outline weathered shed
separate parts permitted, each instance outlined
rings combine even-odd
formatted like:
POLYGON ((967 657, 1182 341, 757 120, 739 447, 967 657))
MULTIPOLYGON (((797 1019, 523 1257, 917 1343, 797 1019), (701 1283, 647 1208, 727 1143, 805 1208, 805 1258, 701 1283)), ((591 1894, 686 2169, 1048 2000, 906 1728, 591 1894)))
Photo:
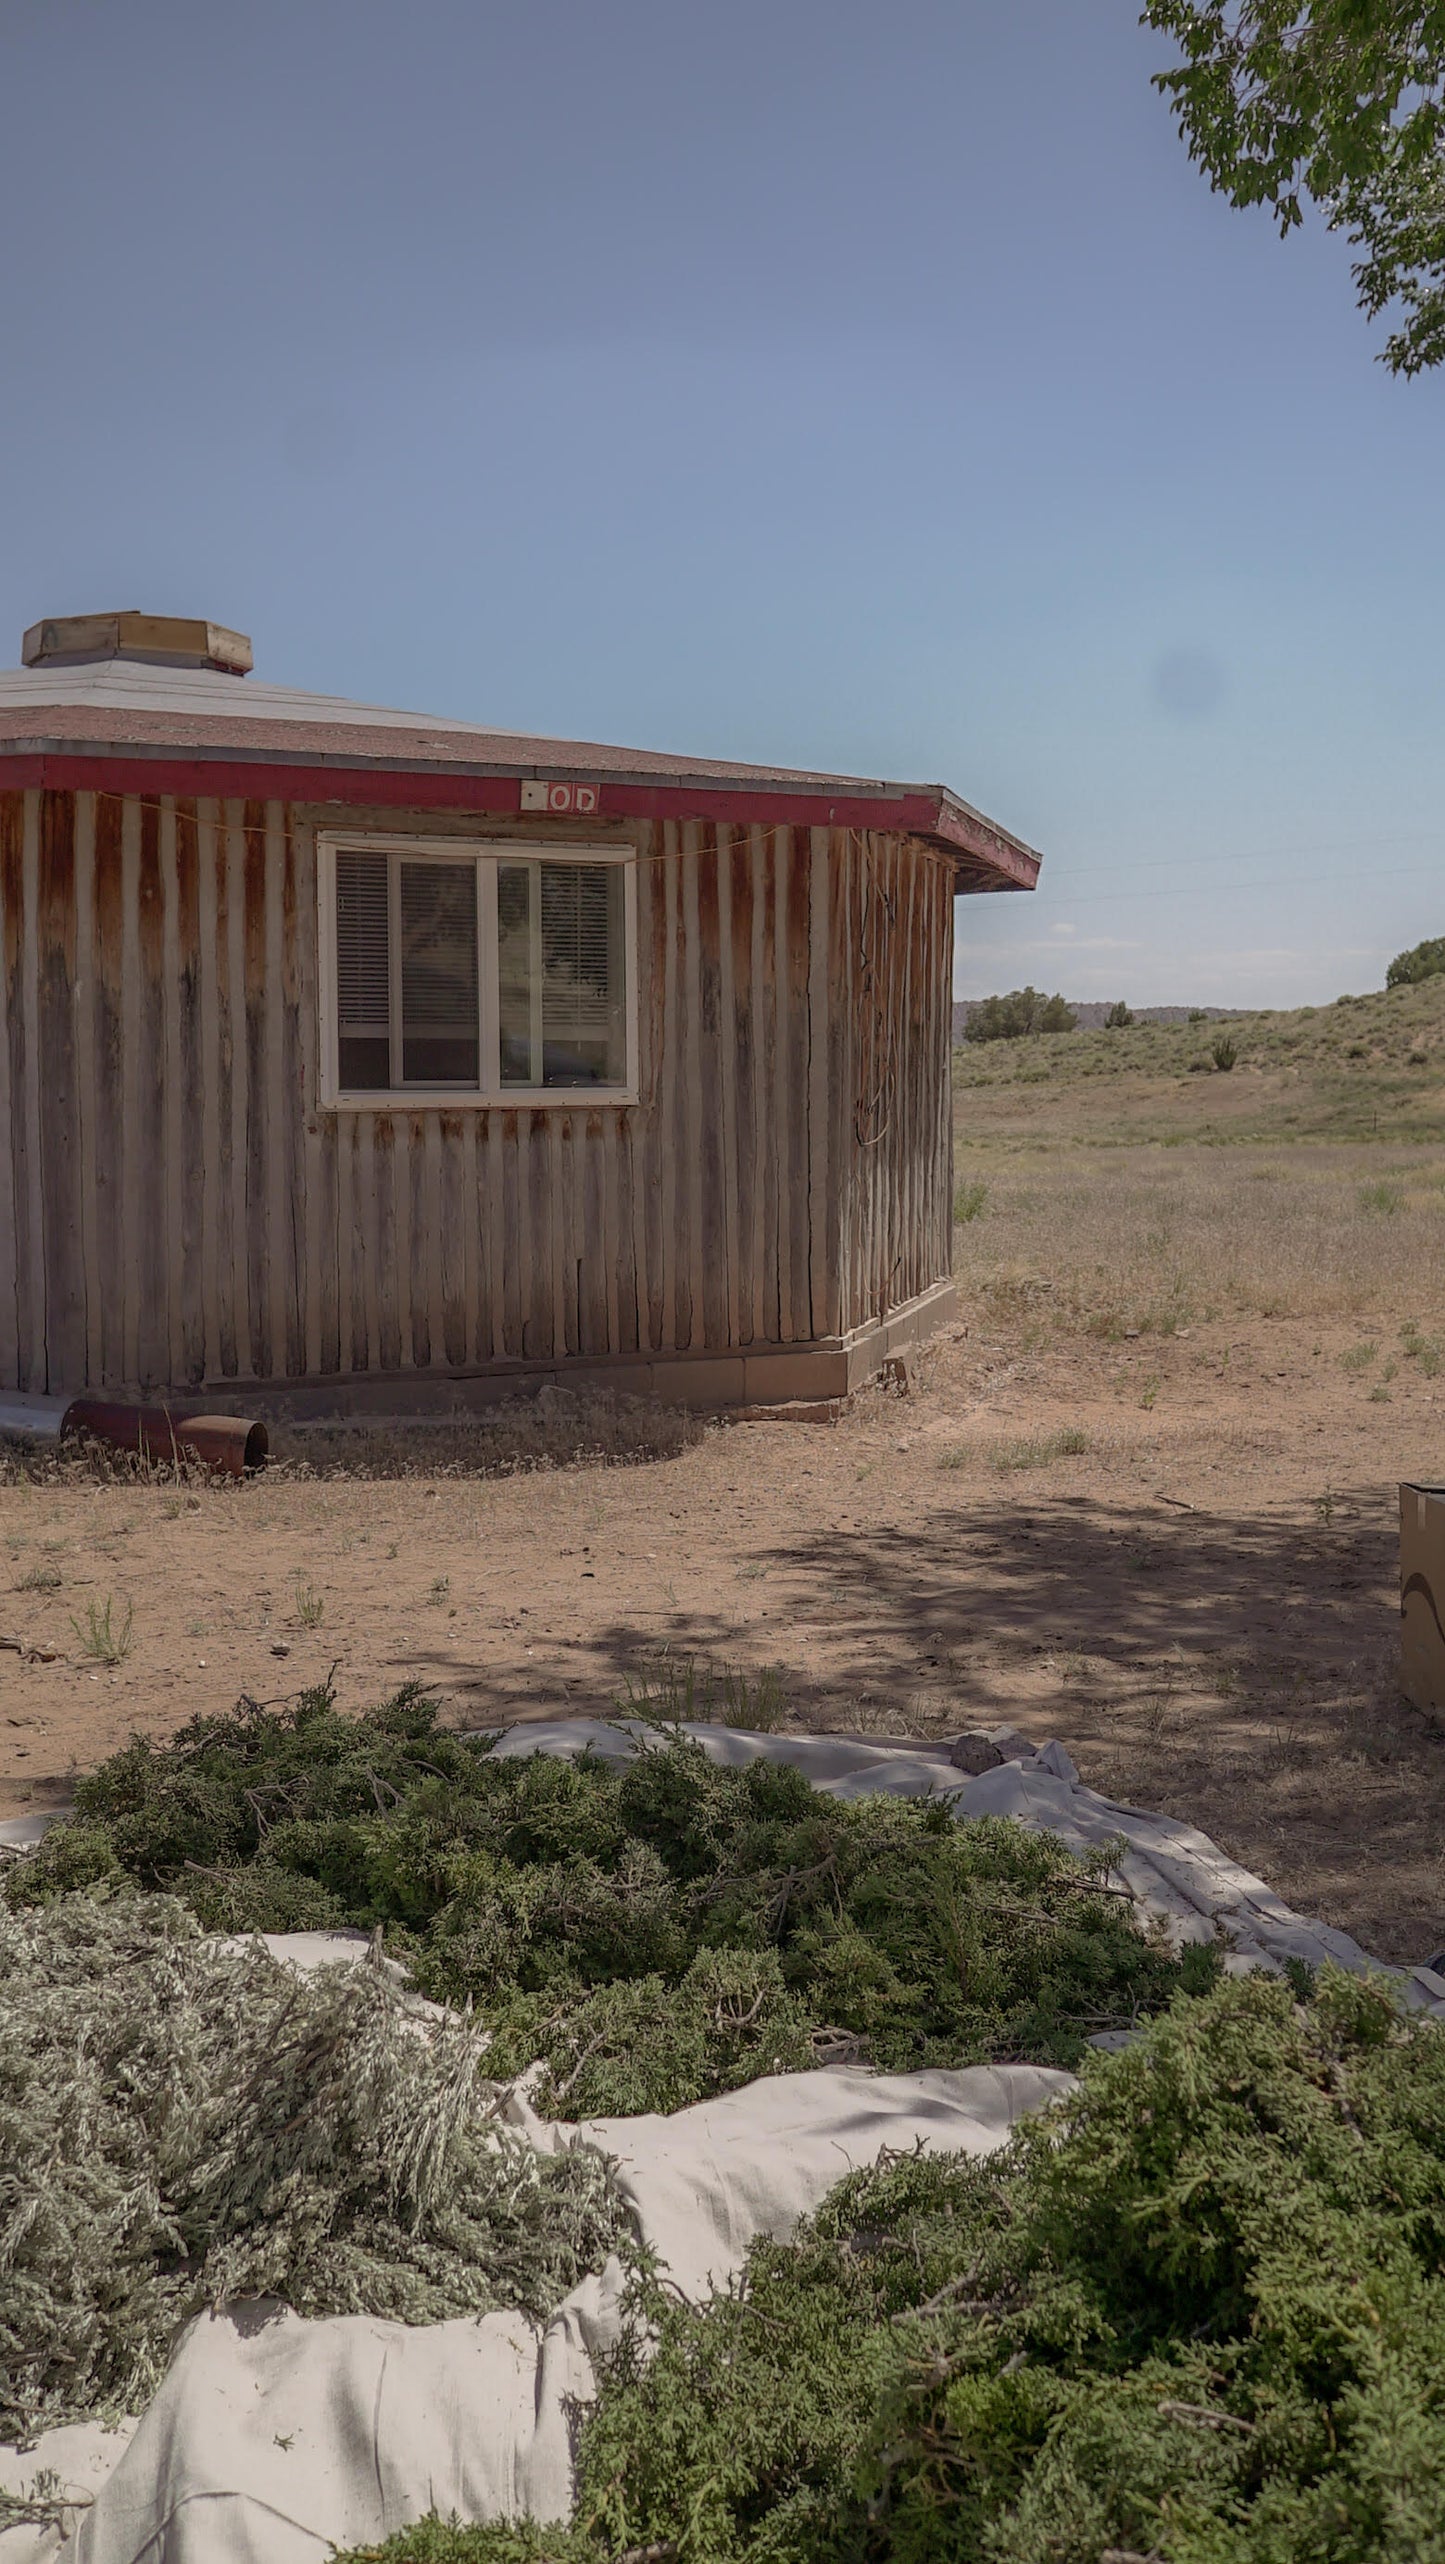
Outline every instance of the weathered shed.
POLYGON ((253 678, 245 638, 205 624, 126 614, 44 622, 25 636, 24 668, 0 677, 0 1387, 65 1394, 97 1388, 288 1404, 295 1413, 450 1408, 550 1377, 586 1377, 712 1406, 841 1396, 952 1311, 950 1045, 954 893, 1031 888, 1038 857, 947 790, 525 737, 277 688, 253 678))

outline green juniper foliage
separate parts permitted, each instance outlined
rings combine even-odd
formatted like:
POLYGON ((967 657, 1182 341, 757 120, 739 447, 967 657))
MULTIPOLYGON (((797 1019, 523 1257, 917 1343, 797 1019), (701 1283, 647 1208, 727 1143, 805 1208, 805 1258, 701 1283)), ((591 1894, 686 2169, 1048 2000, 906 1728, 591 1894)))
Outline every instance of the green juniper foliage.
POLYGON ((1030 986, 1001 995, 992 995, 971 1004, 964 1025, 964 1040, 974 1043, 1017 1039, 1036 1034, 1074 1031, 1077 1018, 1060 994, 1047 996, 1030 986))
POLYGON ((1395 956, 1388 966, 1386 978, 1387 988, 1418 985, 1427 979, 1445 974, 1445 937, 1435 937, 1424 941, 1395 956))
POLYGON ((253 1943, 231 1948, 202 1940, 195 1917, 172 1897, 64 1893, 41 1905, 0 1911, 0 2443, 26 2439, 58 2422, 138 2411, 158 2381, 180 2326, 197 2311, 232 2299, 277 2294, 302 2314, 367 2312, 415 2323, 516 2305, 541 2317, 625 2241, 630 2230, 603 2157, 586 2146, 546 2159, 488 2116, 478 2031, 462 2017, 417 2027, 417 2007, 377 1968, 351 1965, 296 1975, 253 1943))
POLYGON ((164 1748, 139 1739, 79 1785, 77 1815, 8 1876, 12 1900, 125 1880, 182 1896, 211 1929, 270 1930, 342 1924, 380 1930, 427 1995, 473 2006, 489 2036, 488 2071, 500 2079, 543 2060, 537 2106, 573 2118, 675 2108, 770 2072, 853 2058, 893 2071, 1011 2057, 1071 2066, 1095 2031, 1125 2026, 1165 2004, 1180 1984, 1207 1985, 1219 1961, 1212 1948, 1177 1957, 1139 1927, 1131 1900, 1106 1884, 1108 1853, 1081 1864, 1052 1838, 997 1819, 958 1824, 950 1798, 832 1800, 786 1764, 720 1770, 687 1738, 656 1731, 632 1762, 501 1756, 439 1728, 434 1707, 412 1690, 361 1720, 340 1716, 323 1690, 278 1716, 252 1706, 195 1720, 164 1748))
POLYGON ((1099 2564, 1102 2557, 1158 2557, 1166 2564, 1438 2564, 1445 2551, 1445 2030, 1398 2014, 1380 1985, 1329 1972, 1304 2002, 1291 1985, 1255 1974, 1177 2003, 1124 2054, 1089 2060, 1081 2090, 985 2163, 911 2157, 846 2179, 791 2244, 758 2243, 740 2287, 700 2311, 650 2295, 582 2433, 578 2514, 572 2528, 419 2526, 370 2551, 365 2564, 604 2564, 624 2554, 723 2564, 1099 2564))

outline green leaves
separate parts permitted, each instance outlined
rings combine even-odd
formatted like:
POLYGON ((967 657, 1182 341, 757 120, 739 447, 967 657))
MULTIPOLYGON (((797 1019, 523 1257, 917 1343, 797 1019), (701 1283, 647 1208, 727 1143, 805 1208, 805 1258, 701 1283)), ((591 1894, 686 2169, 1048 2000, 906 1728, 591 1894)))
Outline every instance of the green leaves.
POLYGON ((812 1790, 798 1768, 761 1760, 738 1771, 718 1767, 682 1735, 660 1730, 622 1767, 546 1756, 503 1758, 438 1728, 434 1708, 410 1691, 361 1719, 342 1718, 322 1692, 279 1714, 251 1707, 195 1721, 164 1748, 137 1741, 82 1783, 82 1812, 6 1873, 4 1893, 16 1906, 80 1886, 169 1888, 213 1931, 380 1928, 428 1996, 474 2009, 492 2038, 488 2069, 500 2079, 540 2061, 539 2108, 574 2118, 676 2108, 767 2073, 847 2058, 895 2071, 1004 2058, 1072 2066, 1096 2030, 1131 2026, 1219 1961, 1210 1949, 1180 1959, 1140 1930, 1133 1907, 1051 1838, 998 1820, 956 1824, 950 1799, 839 1801, 812 1790))
POLYGON ((1154 80, 1171 104, 1190 155, 1235 205, 1268 204, 1283 234, 1301 223, 1306 200, 1363 252, 1353 268, 1361 306, 1371 318, 1396 309, 1400 321, 1382 353, 1391 370, 1410 376, 1445 359, 1445 8, 1397 0, 1178 0, 1147 0, 1140 22, 1176 40, 1182 60, 1154 80))

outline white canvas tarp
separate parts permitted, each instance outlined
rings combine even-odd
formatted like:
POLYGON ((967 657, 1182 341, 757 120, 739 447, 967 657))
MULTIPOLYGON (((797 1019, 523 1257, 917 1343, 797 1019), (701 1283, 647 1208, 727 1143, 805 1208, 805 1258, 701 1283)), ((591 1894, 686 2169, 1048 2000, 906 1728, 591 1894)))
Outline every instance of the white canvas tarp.
MULTIPOLYGON (((191 2325, 134 2437, 55 2431, 24 2457, 7 2457, 0 2480, 19 2489, 47 2467, 84 2492, 106 2477, 64 2549, 65 2564, 321 2564, 335 2545, 376 2541, 433 2509, 443 2516, 562 2518, 571 2506, 574 2412, 594 2394, 594 2364, 618 2339, 625 2276, 615 2260, 569 2295, 540 2336, 522 2315, 505 2313, 417 2328, 357 2316, 310 2322, 273 2303, 232 2307, 191 2325)), ((775 2077, 676 2114, 561 2126, 537 2120, 520 2094, 508 2114, 548 2151, 589 2138, 613 2156, 640 2235, 683 2293, 697 2301, 737 2273, 756 2235, 786 2236, 849 2170, 873 2164, 885 2150, 990 2154, 1021 2116, 1071 2088, 1072 2077, 1043 2067, 1014 2066, 886 2077, 849 2068, 775 2077)), ((17 2528, 0 2537, 2 2564, 40 2564, 61 2546, 59 2531, 17 2528)))

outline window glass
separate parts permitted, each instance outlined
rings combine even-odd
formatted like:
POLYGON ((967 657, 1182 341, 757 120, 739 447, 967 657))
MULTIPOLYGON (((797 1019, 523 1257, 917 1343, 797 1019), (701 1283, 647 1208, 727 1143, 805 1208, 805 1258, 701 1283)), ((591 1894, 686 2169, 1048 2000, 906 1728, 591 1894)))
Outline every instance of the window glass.
POLYGON ((621 1085, 626 1079, 624 885, 621 866, 602 864, 529 862, 498 866, 499 986, 502 1084, 562 1088, 621 1085))
POLYGON ((339 852, 336 861, 337 965, 340 1083, 344 1089, 385 1090, 391 1085, 389 1009, 388 860, 384 853, 339 852))
POLYGON ((486 1090, 493 1072, 483 1053, 482 1034, 495 998, 501 1085, 510 1089, 623 1088, 627 1073, 626 869, 617 863, 481 856, 412 858, 396 847, 384 850, 337 849, 335 878, 337 1076, 343 1094, 387 1094, 411 1087, 486 1090), (483 992, 479 964, 480 899, 496 885, 497 983, 483 992))
POLYGON ((400 863, 402 1081, 409 1085, 479 1084, 477 885, 475 864, 407 862, 400 863))

